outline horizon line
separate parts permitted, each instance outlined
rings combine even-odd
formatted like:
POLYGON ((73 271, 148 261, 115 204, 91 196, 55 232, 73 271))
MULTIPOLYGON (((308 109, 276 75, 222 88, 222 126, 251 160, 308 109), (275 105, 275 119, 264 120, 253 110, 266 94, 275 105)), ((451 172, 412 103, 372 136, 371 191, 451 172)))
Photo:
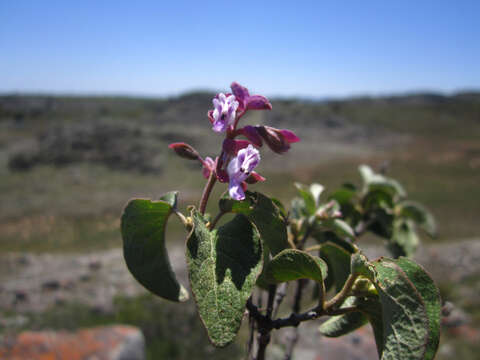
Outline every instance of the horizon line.
MULTIPOLYGON (((144 99, 164 99, 179 98, 191 94, 215 94, 222 91, 206 88, 194 88, 187 90, 169 93, 169 94, 133 92, 121 91, 117 92, 111 91, 77 91, 63 90, 59 91, 55 90, 0 90, 0 96, 43 96, 81 98, 86 98, 90 97, 97 98, 121 98, 144 99)), ((281 100, 290 99, 300 99, 316 101, 335 100, 342 100, 360 98, 380 98, 397 97, 417 95, 435 95, 449 97, 465 94, 480 94, 480 87, 476 88, 472 87, 465 87, 447 91, 422 88, 408 90, 390 91, 376 91, 354 92, 343 95, 338 94, 326 95, 311 95, 299 94, 279 95, 281 94, 265 95, 271 99, 281 100)))

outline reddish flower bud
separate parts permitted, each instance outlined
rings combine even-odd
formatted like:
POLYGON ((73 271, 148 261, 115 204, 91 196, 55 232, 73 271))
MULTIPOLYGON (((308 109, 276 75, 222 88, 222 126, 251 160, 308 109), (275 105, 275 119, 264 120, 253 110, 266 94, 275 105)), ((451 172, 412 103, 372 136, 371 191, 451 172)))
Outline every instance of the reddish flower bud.
POLYGON ((288 143, 293 143, 301 141, 299 140, 301 139, 297 137, 296 134, 289 130, 283 129, 281 130, 279 130, 285 138, 286 139, 288 143))
POLYGON ((239 133, 243 135, 255 145, 255 146, 260 147, 263 145, 261 136, 258 133, 255 127, 253 126, 248 125, 239 130, 239 133))
POLYGON ((210 177, 211 171, 214 171, 216 165, 213 159, 207 156, 203 162, 202 175, 207 179, 210 177))
POLYGON ((265 141, 272 151, 282 154, 290 149, 290 143, 299 141, 299 138, 292 132, 288 130, 282 130, 267 126, 257 126, 256 129, 265 141))
POLYGON ((245 109, 246 107, 246 103, 247 99, 250 95, 248 89, 242 86, 236 82, 233 82, 231 85, 232 92, 238 102, 239 102, 240 106, 240 110, 245 109))
POLYGON ((247 110, 271 110, 272 106, 266 97, 259 95, 250 95, 248 89, 235 82, 234 81, 231 85, 232 92, 236 100, 240 103, 238 109, 241 115, 247 110))
POLYGON ((258 182, 262 182, 266 180, 266 178, 265 178, 259 174, 254 171, 252 171, 249 176, 245 181, 246 183, 250 184, 254 184, 258 182))
POLYGON ((177 142, 179 143, 173 143, 168 146, 170 148, 174 150, 180 157, 191 160, 197 160, 199 159, 199 155, 197 151, 191 146, 187 144, 182 142, 177 142))
POLYGON ((252 95, 254 96, 249 96, 247 99, 247 104, 246 106, 248 110, 271 110, 272 106, 268 99, 266 97, 259 95, 252 95))

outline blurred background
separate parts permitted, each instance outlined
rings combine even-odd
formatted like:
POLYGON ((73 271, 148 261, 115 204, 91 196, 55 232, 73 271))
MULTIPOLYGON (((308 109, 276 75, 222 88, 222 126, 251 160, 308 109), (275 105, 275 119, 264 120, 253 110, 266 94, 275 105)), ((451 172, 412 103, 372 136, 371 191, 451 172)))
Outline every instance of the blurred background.
MULTIPOLYGON (((330 192, 347 180, 359 184, 358 164, 366 163, 378 170, 382 166, 405 186, 410 198, 422 202, 435 214, 440 231, 437 240, 424 239, 417 259, 430 271, 440 287, 444 299, 454 303, 454 310, 444 327, 438 359, 476 359, 480 348, 480 221, 480 54, 479 1, 326 2, 320 1, 277 2, 111 1, 2 1, 0 7, 0 340, 5 341, 26 330, 44 331, 75 330, 101 325, 124 324, 140 328, 145 338, 147 359, 241 359, 247 338, 244 328, 236 344, 219 351, 210 346, 191 302, 179 305, 153 298, 139 287, 127 271, 122 257, 119 220, 124 204, 132 197, 157 198, 167 191, 180 190, 180 209, 198 201, 204 182, 198 166, 177 158, 166 145, 178 141, 189 142, 204 156, 217 155, 222 136, 212 132, 206 114, 216 91, 227 92, 230 82, 237 81, 254 93, 268 96, 274 106, 271 112, 254 112, 241 120, 245 124, 262 124, 293 130, 303 140, 281 157, 264 148, 259 172, 269 180, 254 187, 287 203, 295 194, 294 181, 323 183, 330 192)), ((172 220, 168 232, 171 261, 185 284, 184 234, 179 222, 172 220)), ((306 335, 304 359, 314 359, 322 353, 321 341, 313 326, 306 335)), ((363 245, 374 250, 382 245, 378 239, 366 238, 363 245)), ((337 352, 329 358, 360 358, 337 352)))

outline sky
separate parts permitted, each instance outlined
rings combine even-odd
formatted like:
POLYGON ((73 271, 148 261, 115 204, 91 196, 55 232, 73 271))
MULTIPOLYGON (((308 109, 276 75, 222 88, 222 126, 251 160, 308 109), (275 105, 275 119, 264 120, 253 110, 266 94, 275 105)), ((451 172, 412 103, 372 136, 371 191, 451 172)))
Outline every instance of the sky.
POLYGON ((227 90, 231 81, 237 81, 259 93, 271 96, 340 97, 355 95, 374 95, 424 91, 450 92, 480 88, 480 0, 434 1, 319 1, 183 1, 121 1, 72 1, 0 0, 0 92, 16 92, 166 96, 196 90, 227 90))

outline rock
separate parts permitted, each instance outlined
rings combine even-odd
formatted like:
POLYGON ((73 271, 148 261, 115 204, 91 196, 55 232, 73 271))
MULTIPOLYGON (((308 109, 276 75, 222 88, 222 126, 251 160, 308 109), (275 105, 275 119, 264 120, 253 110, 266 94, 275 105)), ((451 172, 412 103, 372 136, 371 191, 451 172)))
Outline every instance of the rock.
POLYGON ((115 325, 117 326, 101 327, 81 330, 74 333, 49 331, 41 332, 22 332, 17 336, 4 339, 0 345, 0 358, 14 360, 40 359, 77 360, 145 360, 145 343, 143 335, 138 328, 127 326, 115 325))

